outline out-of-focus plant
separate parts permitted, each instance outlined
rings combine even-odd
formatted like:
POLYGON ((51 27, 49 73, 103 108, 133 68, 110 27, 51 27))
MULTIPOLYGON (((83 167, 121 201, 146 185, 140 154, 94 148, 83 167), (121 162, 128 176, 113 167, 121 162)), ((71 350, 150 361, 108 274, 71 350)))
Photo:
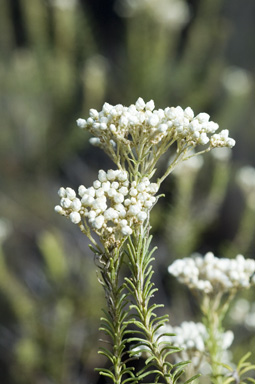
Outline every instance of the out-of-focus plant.
MULTIPOLYGON (((40 275, 35 271, 30 273, 25 281, 18 278, 11 270, 2 252, 0 260, 1 265, 0 272, 0 292, 5 295, 14 316, 12 329, 12 348, 7 355, 7 361, 13 367, 12 374, 15 383, 29 383, 49 380, 55 382, 70 382, 70 380, 80 380, 88 375, 86 369, 79 374, 77 365, 83 365, 84 360, 88 364, 93 354, 94 334, 96 329, 95 322, 99 314, 98 308, 93 305, 95 298, 90 294, 96 292, 95 277, 90 271, 91 265, 88 261, 77 254, 71 257, 65 253, 63 237, 56 231, 53 230, 39 234, 38 243, 44 263, 44 275, 40 275)), ((100 292, 98 292, 97 299, 99 306, 102 299, 100 292)), ((3 342, 4 344, 4 329, 2 329, 3 342)))
MULTIPOLYGON (((193 349, 200 353, 200 358, 194 360, 193 364, 198 370, 205 359, 209 362, 209 372, 212 382, 220 384, 234 382, 238 381, 243 382, 254 382, 253 377, 241 377, 245 372, 254 371, 255 366, 248 362, 243 363, 250 355, 244 355, 235 368, 231 367, 226 360, 228 357, 224 354, 232 343, 234 336, 232 331, 224 332, 223 322, 230 305, 233 299, 238 292, 243 289, 251 289, 255 282, 255 261, 251 259, 245 260, 242 255, 237 255, 235 259, 219 258, 215 257, 213 253, 209 252, 203 257, 199 254, 195 254, 188 258, 175 260, 168 268, 169 273, 174 276, 182 283, 186 285, 196 296, 200 307, 204 328, 199 327, 196 333, 192 331, 192 327, 188 327, 188 340, 183 341, 183 331, 178 331, 177 335, 182 342, 177 340, 177 345, 184 345, 186 349, 193 349), (197 333, 201 334, 199 341, 197 333)), ((233 366, 233 362, 229 363, 233 366)))
POLYGON ((207 163, 204 170, 210 174, 210 180, 204 181, 200 176, 204 177, 203 168, 203 157, 198 157, 192 158, 178 166, 175 173, 174 194, 165 215, 166 219, 166 225, 164 225, 165 239, 166 237, 169 250, 174 257, 183 257, 194 251, 204 233, 217 218, 221 207, 226 196, 230 172, 229 162, 231 153, 228 147, 220 150, 216 149, 207 163), (205 186, 209 184, 205 190, 200 188, 201 184, 205 186))

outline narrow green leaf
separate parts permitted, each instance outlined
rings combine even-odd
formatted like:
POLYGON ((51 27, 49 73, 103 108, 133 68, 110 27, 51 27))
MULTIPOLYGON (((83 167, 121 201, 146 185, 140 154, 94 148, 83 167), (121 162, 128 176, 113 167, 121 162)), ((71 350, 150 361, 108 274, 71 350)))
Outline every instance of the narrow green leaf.
POLYGON ((200 374, 198 374, 193 376, 189 379, 187 380, 182 384, 186 384, 190 383, 195 380, 202 375, 200 374))
POLYGON ((243 356, 240 360, 237 366, 237 371, 239 371, 243 363, 251 356, 251 352, 249 352, 243 356))
POLYGON ((249 377, 247 378, 245 379, 255 384, 255 379, 249 377))

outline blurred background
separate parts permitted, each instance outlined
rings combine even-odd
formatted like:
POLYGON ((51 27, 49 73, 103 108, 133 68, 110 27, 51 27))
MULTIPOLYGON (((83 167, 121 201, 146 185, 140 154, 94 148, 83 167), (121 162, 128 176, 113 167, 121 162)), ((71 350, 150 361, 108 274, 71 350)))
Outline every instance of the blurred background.
MULTIPOLYGON (((89 136, 77 129, 75 121, 78 117, 87 118, 90 108, 101 109, 103 102, 130 105, 140 96, 147 101, 154 99, 157 109, 172 106, 192 107, 195 113, 206 112, 224 129, 228 129, 237 143, 232 151, 222 150, 183 164, 164 184, 162 192, 166 195, 155 208, 152 215, 154 241, 157 247, 154 278, 160 289, 155 299, 164 304, 174 326, 184 320, 199 320, 199 308, 188 292, 168 275, 167 267, 174 259, 188 256, 193 252, 213 251, 218 257, 234 257, 239 253, 254 259, 255 207, 255 121, 254 116, 255 76, 255 0, 0 0, 0 114, 1 118, 0 157, 0 384, 88 384, 105 383, 93 368, 107 364, 97 353, 100 335, 98 331, 101 309, 104 305, 104 294, 97 280, 93 257, 88 248, 88 241, 71 222, 54 213, 54 207, 58 202, 57 192, 60 186, 69 186, 75 189, 81 184, 90 186, 100 168, 109 169, 113 166, 101 150, 88 145, 89 136)), ((253 351, 253 362, 255 358, 255 290, 241 294, 229 314, 226 327, 237 332, 232 359, 236 360, 248 349, 253 351)))

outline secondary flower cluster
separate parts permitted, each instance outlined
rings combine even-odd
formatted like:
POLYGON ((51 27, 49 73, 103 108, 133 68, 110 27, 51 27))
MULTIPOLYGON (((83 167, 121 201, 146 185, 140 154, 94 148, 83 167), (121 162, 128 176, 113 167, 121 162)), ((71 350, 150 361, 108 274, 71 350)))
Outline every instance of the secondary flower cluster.
MULTIPOLYGON (((190 321, 189 322, 185 321, 178 326, 165 325, 165 326, 160 328, 156 333, 156 336, 166 333, 174 335, 172 336, 162 336, 160 339, 161 342, 169 342, 178 347, 186 351, 190 350, 194 351, 205 352, 206 348, 205 345, 208 338, 208 333, 205 326, 201 323, 197 323, 190 321)), ((223 350, 226 350, 232 344, 234 337, 232 330, 219 335, 219 337, 221 344, 223 350)))
POLYGON ((90 117, 86 120, 79 118, 77 121, 78 126, 83 129, 87 129, 93 136, 91 143, 106 148, 117 143, 123 143, 132 147, 132 144, 141 141, 144 137, 151 144, 157 144, 164 139, 171 140, 183 141, 192 146, 209 144, 212 148, 217 147, 228 147, 232 148, 235 144, 235 140, 228 137, 228 130, 223 130, 218 134, 214 134, 219 127, 217 123, 209 121, 210 117, 207 113, 200 113, 196 116, 190 107, 183 109, 179 106, 155 110, 154 100, 152 100, 146 103, 142 98, 138 98, 135 104, 126 107, 120 104, 113 106, 107 103, 103 105, 102 111, 99 112, 94 109, 90 109, 90 117))
MULTIPOLYGON (((161 343, 161 348, 165 348, 165 345, 169 343, 175 347, 181 348, 180 352, 172 354, 172 358, 174 359, 174 363, 178 363, 184 360, 190 360, 195 369, 201 371, 206 371, 207 351, 208 353, 206 345, 209 335, 205 325, 199 322, 197 323, 190 321, 184 321, 178 326, 172 326, 168 324, 161 327, 157 330, 154 336, 161 343)), ((229 330, 222 333, 218 333, 217 340, 223 353, 224 359, 229 359, 228 354, 228 349, 231 345, 234 339, 234 335, 232 331, 229 330)), ((140 355, 143 352, 147 353, 148 347, 143 345, 133 347, 132 350, 136 355, 140 355)))
POLYGON ((140 225, 146 220, 149 211, 156 201, 155 193, 159 190, 157 183, 150 183, 149 179, 145 177, 139 182, 134 181, 130 183, 128 179, 128 175, 126 171, 118 170, 108 170, 107 172, 100 170, 98 174, 98 179, 92 183, 94 185, 88 188, 82 185, 79 188, 78 193, 80 197, 77 197, 75 191, 70 188, 59 188, 60 204, 55 207, 56 212, 69 218, 75 224, 83 225, 82 221, 88 222, 94 231, 103 238, 108 238, 112 236, 114 240, 131 234, 135 225, 140 225))
POLYGON ((168 268, 168 272, 177 278, 180 282, 185 284, 191 289, 195 289, 209 293, 224 292, 239 288, 248 288, 255 283, 255 279, 254 275, 255 271, 255 260, 250 259, 246 259, 241 255, 237 255, 235 259, 219 258, 215 257, 212 252, 208 252, 203 258, 201 254, 195 254, 191 257, 177 260, 172 263, 168 268))

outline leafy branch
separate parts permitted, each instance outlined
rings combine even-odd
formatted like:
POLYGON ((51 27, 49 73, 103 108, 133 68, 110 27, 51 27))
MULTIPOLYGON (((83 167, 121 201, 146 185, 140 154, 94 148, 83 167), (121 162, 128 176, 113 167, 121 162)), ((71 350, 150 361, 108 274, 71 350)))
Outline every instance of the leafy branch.
MULTIPOLYGON (((176 383, 183 373, 189 361, 185 361, 177 364, 172 364, 166 359, 170 355, 180 351, 180 348, 174 346, 165 340, 161 341, 164 336, 170 336, 166 333, 159 333, 160 328, 164 326, 168 320, 168 315, 158 316, 155 311, 164 305, 152 304, 150 302, 157 290, 151 280, 154 272, 151 263, 154 259, 152 255, 156 248, 149 250, 150 245, 152 238, 149 234, 149 225, 140 228, 140 233, 136 236, 134 235, 129 238, 127 246, 127 252, 131 277, 125 279, 130 293, 134 299, 134 304, 130 306, 130 309, 134 309, 136 313, 135 319, 133 321, 134 325, 138 328, 138 336, 129 338, 128 342, 136 342, 136 349, 130 352, 131 356, 137 354, 137 347, 140 352, 146 352, 148 357, 145 363, 145 367, 136 374, 140 380, 151 374, 155 374, 155 383, 159 383, 161 378, 165 384, 172 384, 176 383)), ((188 383, 200 375, 198 375, 185 382, 188 383)))
MULTIPOLYGON (((104 289, 107 302, 107 311, 104 309, 104 315, 101 319, 101 325, 100 330, 104 332, 110 339, 112 348, 100 347, 99 354, 106 356, 112 365, 110 369, 104 368, 97 369, 101 375, 105 376, 110 378, 114 384, 124 384, 130 382, 134 384, 138 382, 133 372, 133 368, 128 368, 124 359, 125 351, 127 340, 126 334, 129 332, 127 328, 129 323, 128 319, 129 313, 125 310, 128 299, 128 294, 125 290, 125 284, 119 284, 119 273, 122 262, 123 256, 122 252, 116 247, 112 252, 101 255, 96 254, 97 265, 100 272, 99 281, 104 289)), ((108 339, 105 344, 109 344, 108 339)))

